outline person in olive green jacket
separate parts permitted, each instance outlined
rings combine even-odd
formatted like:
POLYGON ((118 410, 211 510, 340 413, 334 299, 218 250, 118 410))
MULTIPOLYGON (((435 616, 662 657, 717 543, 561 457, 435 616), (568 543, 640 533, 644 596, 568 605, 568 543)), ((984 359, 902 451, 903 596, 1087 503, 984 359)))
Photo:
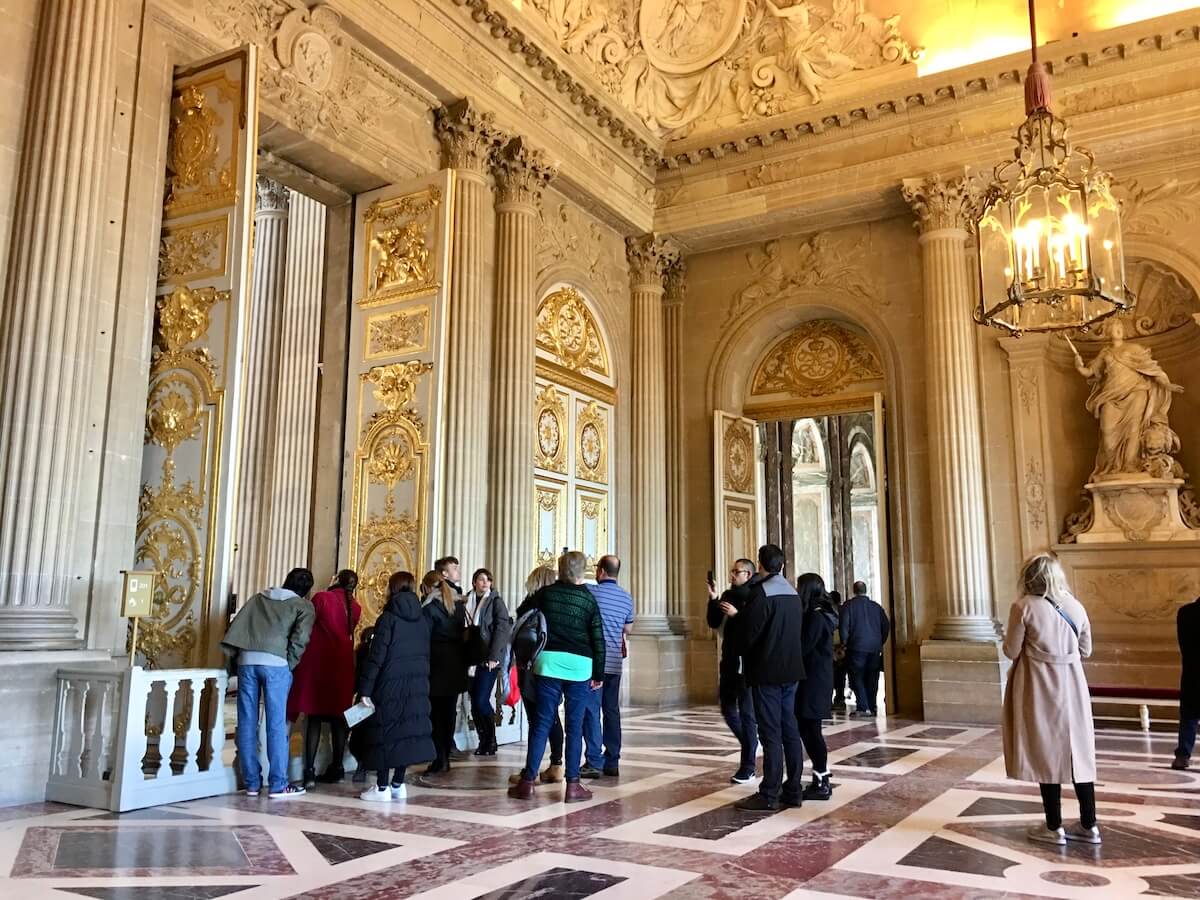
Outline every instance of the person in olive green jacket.
POLYGON ((261 693, 266 707, 267 752, 269 767, 269 796, 273 799, 284 799, 303 794, 305 789, 288 784, 288 731, 286 719, 286 705, 294 670, 308 644, 315 616, 314 608, 307 598, 314 580, 310 570, 300 568, 291 570, 281 587, 268 589, 252 596, 232 620, 221 646, 238 678, 238 708, 236 742, 246 794, 257 797, 263 783, 258 753, 259 698, 261 693))

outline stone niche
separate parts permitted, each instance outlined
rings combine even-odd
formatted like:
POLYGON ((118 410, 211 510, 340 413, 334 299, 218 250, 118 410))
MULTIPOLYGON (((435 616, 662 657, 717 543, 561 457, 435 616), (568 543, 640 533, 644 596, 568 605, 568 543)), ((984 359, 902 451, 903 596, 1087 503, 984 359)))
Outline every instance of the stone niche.
POLYGON ((1179 657, 1174 620, 1179 607, 1200 595, 1200 541, 1192 542, 1125 544, 1060 544, 1055 546, 1077 597, 1086 608, 1092 626, 1094 651, 1085 666, 1090 684, 1166 688, 1179 686, 1179 657))

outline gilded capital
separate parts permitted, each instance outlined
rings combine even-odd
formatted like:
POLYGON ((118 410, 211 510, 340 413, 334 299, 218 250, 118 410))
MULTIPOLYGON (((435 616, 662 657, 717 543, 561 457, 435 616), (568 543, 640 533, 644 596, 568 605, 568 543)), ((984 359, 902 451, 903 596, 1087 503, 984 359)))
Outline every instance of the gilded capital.
POLYGON ((448 168, 484 173, 491 155, 505 143, 505 135, 495 126, 493 113, 482 112, 468 100, 464 98, 448 106, 438 108, 435 112, 435 128, 443 153, 443 163, 448 168))
POLYGON ((685 298, 687 286, 685 278, 686 272, 686 263, 682 256, 678 256, 667 265, 664 277, 664 305, 675 306, 681 305, 685 298))
POLYGON ((665 289, 668 270, 674 265, 681 264, 678 250, 671 242, 655 234, 648 234, 640 237, 631 237, 626 239, 626 253, 630 271, 631 282, 635 290, 647 287, 665 289))
POLYGON ((492 167, 499 203, 504 204, 521 204, 535 207, 539 204, 544 190, 557 173, 556 169, 548 163, 543 152, 533 148, 522 138, 514 138, 502 147, 497 148, 491 157, 492 167))
POLYGON ((288 211, 290 193, 289 189, 278 183, 264 176, 256 176, 256 212, 284 212, 288 211))
POLYGON ((951 229, 965 231, 971 229, 981 194, 978 184, 965 175, 945 178, 935 174, 924 178, 905 179, 902 185, 903 196, 913 209, 917 217, 916 225, 922 234, 951 229))

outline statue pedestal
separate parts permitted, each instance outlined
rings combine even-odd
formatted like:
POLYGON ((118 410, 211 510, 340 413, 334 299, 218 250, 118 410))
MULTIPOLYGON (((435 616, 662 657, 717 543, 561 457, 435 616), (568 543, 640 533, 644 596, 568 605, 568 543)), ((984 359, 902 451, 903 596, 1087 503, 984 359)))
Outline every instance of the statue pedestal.
POLYGON ((1086 484, 1093 503, 1093 521, 1088 530, 1078 534, 1075 539, 1079 544, 1102 543, 1138 543, 1200 540, 1200 530, 1191 528, 1185 523, 1180 510, 1179 490, 1185 483, 1180 479, 1161 479, 1139 474, 1131 474, 1086 484))

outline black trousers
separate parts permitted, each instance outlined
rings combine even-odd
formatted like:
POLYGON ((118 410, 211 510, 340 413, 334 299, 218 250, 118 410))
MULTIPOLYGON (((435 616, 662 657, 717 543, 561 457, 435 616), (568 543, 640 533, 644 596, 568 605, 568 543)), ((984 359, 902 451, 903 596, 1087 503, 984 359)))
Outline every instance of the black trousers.
MULTIPOLYGON (((1061 784, 1041 784, 1040 788, 1047 825, 1050 829, 1055 830, 1062 826, 1061 793, 1061 784)), ((1080 823, 1085 828, 1092 828, 1096 823, 1096 807, 1094 783, 1075 783, 1074 787, 1080 807, 1080 823)))
POLYGON ((822 719, 799 718, 798 723, 801 740, 805 751, 811 759, 813 774, 827 772, 828 754, 827 747, 822 731, 822 719))
POLYGON ((840 660, 835 659, 833 668, 834 674, 834 705, 840 708, 844 708, 846 699, 847 689, 847 667, 844 655, 840 660))
POLYGON ((432 734, 436 755, 436 762, 448 763, 454 747, 454 735, 457 718, 457 695, 450 696, 430 696, 432 734))
POLYGON ((319 745, 322 725, 328 723, 330 727, 332 752, 328 768, 338 772, 342 771, 349 731, 344 719, 340 716, 320 716, 306 715, 304 743, 304 769, 306 774, 314 770, 315 760, 319 745))
POLYGON ((753 687, 754 702, 759 731, 759 739, 763 748, 763 775, 758 792, 769 801, 798 801, 800 794, 799 778, 803 764, 803 747, 795 714, 796 682, 784 685, 762 685, 753 687))
POLYGON ((389 768, 383 768, 377 771, 377 786, 382 789, 393 785, 398 787, 404 783, 406 771, 406 767, 396 767, 393 772, 389 783, 389 768))
POLYGON ((753 692, 745 683, 743 676, 735 670, 719 673, 719 695, 720 709, 727 726, 737 739, 741 748, 740 769, 746 772, 753 773, 755 769, 758 746, 758 728, 754 707, 753 692))
POLYGON ((878 652, 848 652, 846 659, 850 684, 855 696, 857 710, 864 712, 877 712, 876 706, 879 680, 882 663, 882 654, 878 652))

